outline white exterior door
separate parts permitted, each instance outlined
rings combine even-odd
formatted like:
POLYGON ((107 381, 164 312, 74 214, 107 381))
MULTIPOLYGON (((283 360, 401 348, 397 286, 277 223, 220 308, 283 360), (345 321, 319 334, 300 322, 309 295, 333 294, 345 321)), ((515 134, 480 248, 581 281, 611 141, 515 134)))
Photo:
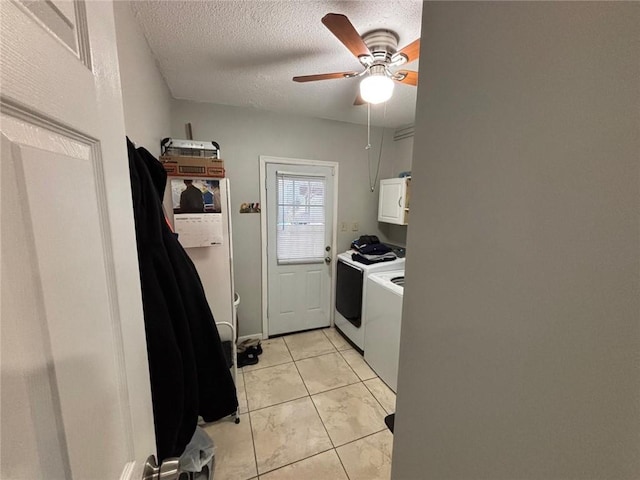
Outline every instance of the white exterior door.
POLYGON ((333 206, 335 175, 335 167, 268 163, 266 170, 268 301, 268 332, 269 336, 316 328, 330 326, 331 300, 331 281, 333 250, 333 206))
POLYGON ((2 444, 0 477, 8 479, 139 479, 146 456, 156 452, 129 177, 112 2, 52 1, 42 2, 0 2, 1 24, 1 216, 1 338, 2 444))

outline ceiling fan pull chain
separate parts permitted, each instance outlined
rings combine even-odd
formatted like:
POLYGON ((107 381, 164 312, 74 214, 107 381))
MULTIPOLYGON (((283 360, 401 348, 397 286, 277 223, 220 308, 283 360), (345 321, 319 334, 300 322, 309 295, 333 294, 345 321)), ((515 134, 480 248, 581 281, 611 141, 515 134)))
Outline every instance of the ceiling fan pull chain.
POLYGON ((373 182, 371 182, 370 167, 370 162, 369 165, 369 177, 370 185, 369 185, 372 193, 374 192, 375 188, 375 186, 378 180, 381 160, 381 156, 383 144, 384 136, 384 126, 383 128, 380 143, 380 145, 377 165, 376 169, 376 173, 373 182))
POLYGON ((371 183, 371 158, 370 160, 371 148, 370 134, 371 126, 370 118, 371 112, 371 104, 367 102, 367 144, 365 148, 367 151, 368 180, 372 194, 374 191, 374 187, 371 183))
MULTIPOLYGON (((372 183, 371 178, 371 174, 370 149, 371 145, 369 144, 367 148, 369 149, 367 158, 368 162, 368 174, 369 186, 372 193, 375 191, 375 186, 378 180, 381 161, 382 150, 384 141, 384 127, 383 125, 378 156, 378 159, 375 176, 372 183)), ((387 104, 385 102, 383 113, 383 120, 386 119, 387 104)), ((370 118, 368 122, 369 133, 370 135, 370 118)), ((370 108, 370 104, 368 104, 368 108, 370 108)), ((370 116, 370 110, 369 111, 370 116)))
POLYGON ((366 150, 369 150, 371 147, 370 130, 371 124, 370 120, 371 110, 371 104, 367 102, 367 144, 365 147, 366 150))

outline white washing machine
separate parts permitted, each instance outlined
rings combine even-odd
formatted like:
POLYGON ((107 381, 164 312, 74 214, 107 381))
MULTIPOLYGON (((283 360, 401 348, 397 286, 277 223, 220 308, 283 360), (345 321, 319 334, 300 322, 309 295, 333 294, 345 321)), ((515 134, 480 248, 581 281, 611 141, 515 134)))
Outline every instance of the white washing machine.
POLYGON ((397 270, 370 275, 367 281, 366 324, 364 356, 366 361, 384 382, 396 393, 397 387, 398 365, 402 311, 404 284, 404 270, 397 270))
POLYGON ((367 265, 356 261, 352 259, 353 250, 338 254, 336 289, 336 305, 334 322, 336 328, 348 338, 361 352, 365 350, 366 307, 367 291, 367 280, 371 274, 393 270, 404 269, 405 258, 398 258, 394 260, 367 265))

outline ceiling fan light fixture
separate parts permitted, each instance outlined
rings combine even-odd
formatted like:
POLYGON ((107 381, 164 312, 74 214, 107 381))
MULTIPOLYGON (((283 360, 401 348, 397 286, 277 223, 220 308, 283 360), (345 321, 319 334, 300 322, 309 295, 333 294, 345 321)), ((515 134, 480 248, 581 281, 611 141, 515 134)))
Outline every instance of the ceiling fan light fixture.
POLYGON ((390 78, 383 74, 371 74, 362 80, 360 84, 360 95, 365 102, 372 104, 377 104, 382 103, 390 99, 393 93, 394 87, 394 83, 390 78))

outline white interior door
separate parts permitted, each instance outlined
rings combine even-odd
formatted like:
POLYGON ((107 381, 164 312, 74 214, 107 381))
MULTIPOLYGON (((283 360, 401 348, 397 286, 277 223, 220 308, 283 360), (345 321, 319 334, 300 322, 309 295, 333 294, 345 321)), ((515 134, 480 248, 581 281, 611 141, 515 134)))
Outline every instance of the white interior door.
POLYGON ((266 167, 268 300, 268 335, 273 335, 330 326, 333 221, 334 167, 301 165, 268 163, 266 167))
POLYGON ((140 478, 144 460, 156 451, 129 179, 112 2, 52 1, 42 2, 0 2, 1 24, 1 216, 1 333, 2 443, 0 476, 4 479, 118 479, 140 478))

